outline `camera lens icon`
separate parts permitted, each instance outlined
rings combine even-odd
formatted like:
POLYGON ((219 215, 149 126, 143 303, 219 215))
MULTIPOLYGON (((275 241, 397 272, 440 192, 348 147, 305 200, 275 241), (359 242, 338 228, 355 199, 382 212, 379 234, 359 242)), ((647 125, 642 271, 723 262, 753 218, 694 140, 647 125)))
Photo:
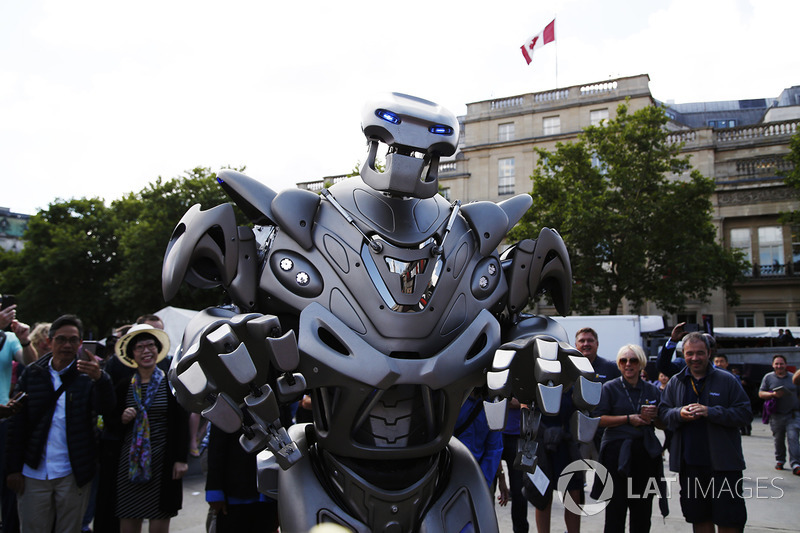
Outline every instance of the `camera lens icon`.
POLYGON ((562 502, 566 509, 575 514, 582 516, 592 516, 600 513, 606 508, 613 494, 613 481, 607 469, 601 464, 595 461, 587 459, 573 461, 563 470, 558 480, 557 486, 562 502), (587 502, 583 504, 574 501, 567 488, 573 476, 580 472, 584 472, 595 475, 594 483, 601 483, 603 488, 596 502, 591 503, 587 502))

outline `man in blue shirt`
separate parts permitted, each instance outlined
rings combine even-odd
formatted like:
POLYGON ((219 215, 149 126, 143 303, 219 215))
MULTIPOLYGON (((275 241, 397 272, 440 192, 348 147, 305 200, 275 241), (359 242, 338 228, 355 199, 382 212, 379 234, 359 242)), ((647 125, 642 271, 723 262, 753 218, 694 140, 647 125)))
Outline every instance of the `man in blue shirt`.
POLYGON ((483 394, 477 391, 473 391, 463 404, 456 422, 454 434, 470 451, 480 466, 489 488, 493 489, 496 476, 500 465, 503 448, 503 441, 502 434, 498 431, 490 431, 483 406, 483 394))
POLYGON ((578 330, 575 337, 575 346, 589 361, 592 365, 596 374, 596 381, 604 383, 621 375, 620 371, 615 363, 597 355, 599 344, 598 333, 592 327, 585 327, 578 330))
POLYGON ((49 334, 52 344, 52 352, 26 368, 18 383, 19 390, 27 394, 19 412, 11 419, 7 460, 7 485, 18 494, 21 529, 27 533, 51 533, 54 523, 56 531, 80 531, 82 518, 87 505, 97 457, 94 429, 94 413, 109 415, 114 408, 115 396, 111 380, 94 358, 77 359, 83 332, 82 322, 74 315, 64 315, 52 323, 49 334))

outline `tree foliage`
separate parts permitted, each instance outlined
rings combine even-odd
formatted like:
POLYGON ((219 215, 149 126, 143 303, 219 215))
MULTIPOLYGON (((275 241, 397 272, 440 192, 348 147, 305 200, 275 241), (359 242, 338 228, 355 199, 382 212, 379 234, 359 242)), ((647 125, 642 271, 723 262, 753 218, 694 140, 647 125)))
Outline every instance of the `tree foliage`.
MULTIPOLYGON (((106 206, 101 199, 78 199, 54 202, 31 218, 25 236, 25 248, 19 253, 0 253, 0 292, 17 294, 20 319, 28 322, 51 321, 63 313, 74 313, 82 318, 89 331, 97 337, 107 334, 113 326, 134 321, 137 316, 156 311, 165 305, 161 290, 161 270, 164 253, 172 231, 188 208, 198 203, 205 209, 227 202, 228 198, 216 182, 216 174, 207 168, 199 167, 186 172, 182 177, 164 180, 160 177, 139 192, 132 192, 106 206)), ((184 286, 170 305, 198 309, 219 303, 219 293, 214 291, 197 291, 184 286)), ((239 224, 247 223, 244 215, 235 208, 239 224)))
POLYGON ((3 292, 15 292, 22 320, 50 321, 62 314, 73 313, 81 317, 89 329, 97 333, 98 329, 110 327, 109 317, 112 309, 106 285, 117 268, 117 240, 114 230, 114 217, 112 211, 98 198, 52 202, 47 208, 30 218, 25 237, 26 243, 22 251, 9 260, 3 271, 3 292))
POLYGON ((714 182, 691 168, 687 158, 680 157, 680 146, 668 143, 665 125, 667 120, 661 108, 652 105, 630 114, 626 104, 621 104, 614 119, 589 127, 572 143, 558 143, 554 152, 536 148, 538 159, 532 179, 533 206, 510 236, 515 239, 535 238, 542 226, 555 228, 562 234, 571 256, 574 282, 572 308, 582 314, 605 312, 616 315, 624 298, 636 306, 651 300, 667 313, 681 311, 688 299, 707 300, 713 288, 724 287, 730 304, 736 304, 738 296, 732 286, 746 265, 738 252, 728 251, 716 241, 716 232, 711 220, 712 208, 710 197, 714 190, 714 182), (669 175, 681 176, 672 180, 669 175))

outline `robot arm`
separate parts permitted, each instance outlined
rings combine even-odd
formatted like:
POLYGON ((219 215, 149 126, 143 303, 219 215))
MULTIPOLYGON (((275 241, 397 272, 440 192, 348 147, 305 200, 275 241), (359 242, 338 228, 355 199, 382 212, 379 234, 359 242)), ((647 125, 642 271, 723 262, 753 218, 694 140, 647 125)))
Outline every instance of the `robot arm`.
POLYGON ((599 424, 599 418, 591 418, 588 413, 599 403, 603 384, 591 380, 595 375, 592 365, 578 350, 558 338, 563 338, 563 329, 550 319, 538 315, 526 319, 516 326, 517 333, 530 332, 502 345, 495 355, 492 371, 486 376, 490 395, 503 400, 485 403, 491 429, 502 429, 505 422, 506 398, 512 395, 530 408, 522 411, 521 443, 515 464, 531 473, 536 465, 536 439, 541 415, 557 415, 561 408, 562 392, 572 390, 572 400, 576 408, 570 419, 570 431, 573 438, 585 444, 592 440, 599 424))
MULTIPOLYGON (((170 370, 170 381, 180 403, 189 410, 197 412, 228 433, 242 430, 241 444, 247 451, 257 451, 269 447, 282 468, 288 468, 299 459, 300 453, 280 423, 280 404, 292 402, 307 388, 303 375, 292 372, 298 367, 299 355, 294 332, 283 334, 276 316, 253 313, 238 314, 222 308, 209 308, 197 315, 187 327, 181 348, 170 370)), ((167 248, 162 269, 162 289, 166 301, 174 297, 183 281, 200 288, 223 286, 235 305, 243 311, 254 310, 257 301, 259 257, 253 230, 248 227, 237 227, 232 204, 223 204, 205 211, 196 205, 189 209, 174 230, 167 248)), ((301 240, 307 227, 297 218, 313 216, 318 200, 304 196, 299 201, 290 193, 281 201, 275 201, 279 196, 263 185, 242 174, 230 170, 218 173, 218 181, 254 223, 287 226, 286 231, 301 240)))
MULTIPOLYGON (((595 373, 589 361, 576 349, 567 342, 566 331, 552 319, 542 316, 530 316, 522 319, 506 332, 507 342, 496 351, 492 370, 487 377, 490 394, 496 400, 484 403, 492 429, 504 427, 507 398, 512 395, 531 408, 522 410, 520 445, 515 463, 516 467, 532 472, 536 466, 537 436, 541 415, 557 415, 561 409, 562 392, 572 390, 572 401, 576 408, 570 419, 570 428, 573 438, 586 444, 591 441, 599 424, 599 418, 592 418, 588 414, 600 400, 602 384, 592 381, 595 373)), ((530 299, 544 291, 550 293, 558 312, 564 316, 569 312, 572 279, 569 256, 562 238, 555 230, 543 227, 537 239, 520 241, 504 258, 504 265, 509 281, 507 307, 510 317, 518 316, 530 299)))
POLYGON ((209 308, 198 314, 187 327, 181 351, 170 368, 170 381, 181 404, 188 409, 198 412, 222 430, 232 433, 241 429, 243 433, 240 442, 246 451, 255 452, 267 448, 274 454, 279 465, 285 469, 297 462, 302 457, 296 445, 290 440, 280 421, 280 404, 291 402, 302 396, 307 384, 302 374, 293 372, 299 365, 297 342, 293 330, 282 335, 278 317, 253 313, 240 315, 221 308, 209 308))

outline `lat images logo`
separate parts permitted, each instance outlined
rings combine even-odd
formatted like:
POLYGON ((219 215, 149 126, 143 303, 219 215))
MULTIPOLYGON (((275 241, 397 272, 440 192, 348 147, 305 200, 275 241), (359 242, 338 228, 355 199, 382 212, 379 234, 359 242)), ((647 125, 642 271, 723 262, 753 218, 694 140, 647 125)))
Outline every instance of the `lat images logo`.
POLYGON ((606 468, 601 464, 592 460, 586 459, 573 461, 563 471, 558 479, 557 488, 563 504, 570 512, 583 516, 593 516, 603 511, 607 506, 613 494, 613 482, 606 468), (567 487, 573 476, 579 472, 586 472, 595 475, 595 483, 601 483, 603 487, 601 494, 597 499, 596 503, 585 503, 582 505, 574 500, 567 490, 567 487))

